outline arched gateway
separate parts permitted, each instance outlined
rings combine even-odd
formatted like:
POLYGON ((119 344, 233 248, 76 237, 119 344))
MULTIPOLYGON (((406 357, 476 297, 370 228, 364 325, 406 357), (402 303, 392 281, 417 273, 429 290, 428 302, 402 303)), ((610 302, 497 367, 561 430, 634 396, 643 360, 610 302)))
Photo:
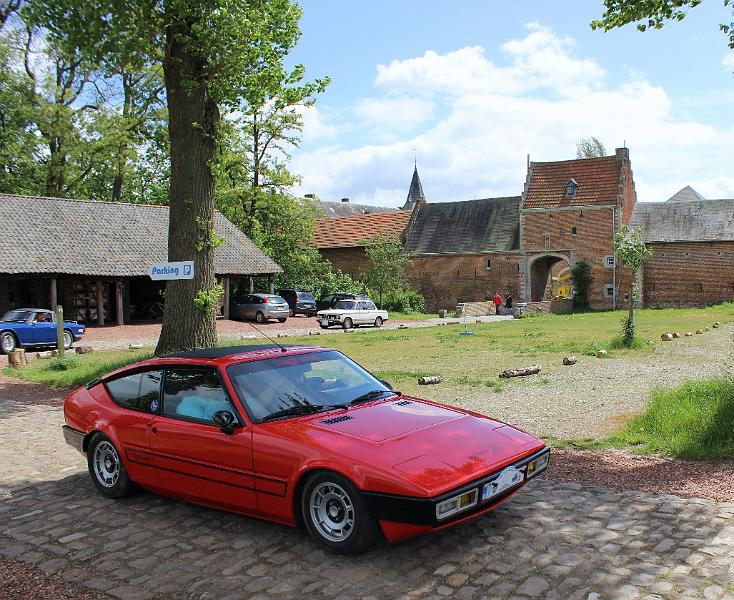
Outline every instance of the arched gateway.
POLYGON ((554 253, 546 253, 532 258, 529 264, 531 301, 536 302, 547 300, 551 300, 557 295, 559 287, 562 287, 562 278, 570 273, 571 265, 570 258, 562 254, 554 253))

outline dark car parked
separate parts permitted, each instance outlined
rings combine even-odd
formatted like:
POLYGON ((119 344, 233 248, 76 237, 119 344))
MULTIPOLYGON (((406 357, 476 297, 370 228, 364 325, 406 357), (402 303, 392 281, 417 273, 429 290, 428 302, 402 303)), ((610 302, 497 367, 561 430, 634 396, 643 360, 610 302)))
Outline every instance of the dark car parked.
POLYGON ((311 291, 290 288, 278 289, 279 295, 286 300, 289 306, 291 316, 302 314, 310 317, 316 315, 317 311, 317 304, 313 294, 311 291))
POLYGON ((336 303, 342 300, 354 300, 365 297, 363 294, 355 293, 338 292, 324 296, 319 300, 317 302, 317 310, 328 310, 335 307, 336 303))

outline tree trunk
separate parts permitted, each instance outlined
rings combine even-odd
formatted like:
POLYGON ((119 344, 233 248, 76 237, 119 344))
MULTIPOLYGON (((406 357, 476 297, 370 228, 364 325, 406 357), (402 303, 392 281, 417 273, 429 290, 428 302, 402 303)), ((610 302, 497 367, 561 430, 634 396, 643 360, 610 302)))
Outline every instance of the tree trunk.
POLYGON ((634 318, 634 280, 630 283, 629 300, 629 317, 631 323, 634 318))
POLYGON ((169 261, 194 260, 195 274, 192 280, 169 281, 166 287, 165 310, 161 334, 156 351, 157 355, 184 350, 216 346, 216 335, 214 307, 209 310, 199 309, 194 302, 198 292, 211 290, 215 284, 214 263, 214 250, 210 242, 208 227, 213 226, 214 208, 214 178, 209 165, 216 157, 216 132, 219 116, 217 104, 208 93, 206 61, 190 51, 196 44, 190 23, 184 23, 175 15, 169 15, 169 26, 164 69, 168 105, 171 164, 170 216, 169 225, 168 255, 169 261), (190 38, 187 46, 181 43, 182 38, 190 38))

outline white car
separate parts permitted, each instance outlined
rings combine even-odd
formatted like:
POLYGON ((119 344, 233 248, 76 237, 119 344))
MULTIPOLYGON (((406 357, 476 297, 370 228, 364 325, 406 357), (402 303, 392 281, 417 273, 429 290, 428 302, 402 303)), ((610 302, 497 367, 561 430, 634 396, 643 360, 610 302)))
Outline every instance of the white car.
POLYGON ((380 328, 384 322, 388 320, 388 315, 387 311, 378 309, 372 301, 366 298, 361 299, 351 300, 346 299, 338 301, 334 307, 330 309, 319 311, 316 315, 322 329, 325 329, 332 325, 338 325, 345 329, 349 329, 362 325, 373 325, 380 328))

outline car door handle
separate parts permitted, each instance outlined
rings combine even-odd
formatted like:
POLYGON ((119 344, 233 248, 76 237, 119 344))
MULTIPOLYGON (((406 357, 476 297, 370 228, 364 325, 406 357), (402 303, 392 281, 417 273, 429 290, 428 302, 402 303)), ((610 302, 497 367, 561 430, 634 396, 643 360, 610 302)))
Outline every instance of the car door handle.
POLYGON ((152 426, 151 429, 152 433, 157 433, 157 428, 154 426, 152 426))

